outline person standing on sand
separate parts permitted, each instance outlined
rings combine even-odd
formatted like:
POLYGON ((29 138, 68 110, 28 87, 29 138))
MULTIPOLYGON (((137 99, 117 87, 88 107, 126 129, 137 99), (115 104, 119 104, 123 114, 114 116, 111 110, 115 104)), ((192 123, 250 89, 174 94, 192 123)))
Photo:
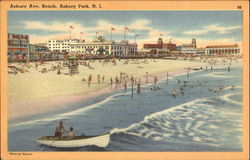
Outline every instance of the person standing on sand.
POLYGON ((105 78, 103 74, 102 79, 102 83, 104 83, 104 80, 105 78))
POLYGON ((121 84, 122 80, 123 74, 124 73, 120 72, 120 81, 119 81, 121 84))
POLYGON ((118 77, 117 75, 115 79, 116 86, 117 88, 119 81, 118 77))
POLYGON ((154 79, 154 84, 155 86, 158 80, 157 76, 155 76, 154 79))
POLYGON ((111 85, 112 88, 113 81, 112 76, 110 79, 111 85))
POLYGON ((148 82, 148 72, 146 72, 146 85, 148 82))
POLYGON ((99 85, 100 83, 100 75, 98 73, 97 79, 99 85))
POLYGON ((137 85, 137 93, 140 93, 141 91, 140 85, 141 87, 140 82, 138 82, 137 85))
POLYGON ((124 89, 127 90, 127 79, 125 79, 124 85, 124 89))
POLYGON ((61 74, 60 68, 59 67, 57 74, 61 74))
POLYGON ((88 87, 90 87, 92 79, 92 75, 90 73, 88 80, 88 87))

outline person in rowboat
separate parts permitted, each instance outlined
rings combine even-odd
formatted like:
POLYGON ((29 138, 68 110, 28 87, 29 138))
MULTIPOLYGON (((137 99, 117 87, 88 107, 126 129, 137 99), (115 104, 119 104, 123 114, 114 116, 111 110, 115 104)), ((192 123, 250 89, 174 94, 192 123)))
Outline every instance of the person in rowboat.
POLYGON ((54 136, 58 138, 62 137, 61 136, 61 132, 60 134, 59 130, 57 126, 55 132, 54 136))
POLYGON ((74 138, 74 134, 73 127, 70 127, 70 132, 68 134, 68 139, 73 139, 74 138))
POLYGON ((58 128, 57 132, 58 130, 57 136, 58 134, 58 137, 62 139, 63 137, 63 135, 66 131, 67 133, 69 132, 65 130, 64 126, 63 121, 60 121, 57 127, 58 128))

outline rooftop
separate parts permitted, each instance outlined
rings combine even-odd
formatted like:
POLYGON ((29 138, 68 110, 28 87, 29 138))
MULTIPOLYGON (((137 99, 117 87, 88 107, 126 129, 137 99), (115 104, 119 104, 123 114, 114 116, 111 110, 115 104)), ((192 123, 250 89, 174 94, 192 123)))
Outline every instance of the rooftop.
POLYGON ((208 46, 205 48, 225 48, 238 47, 238 45, 236 44, 232 45, 214 45, 208 46))

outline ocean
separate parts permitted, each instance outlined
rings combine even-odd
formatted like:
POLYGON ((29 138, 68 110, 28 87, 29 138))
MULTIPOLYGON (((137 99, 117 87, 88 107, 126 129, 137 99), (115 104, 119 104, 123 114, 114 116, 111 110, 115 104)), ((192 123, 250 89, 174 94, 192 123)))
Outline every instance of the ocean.
POLYGON ((161 80, 156 84, 161 89, 155 90, 151 90, 154 86, 154 84, 141 85, 141 94, 136 93, 135 87, 132 96, 131 87, 126 90, 121 89, 108 95, 106 95, 87 106, 83 105, 85 102, 75 104, 71 104, 66 108, 72 108, 59 113, 55 113, 39 116, 35 116, 25 120, 9 122, 8 129, 8 150, 11 151, 111 151, 173 151, 177 152, 190 151, 213 151, 217 152, 224 151, 242 151, 242 66, 239 64, 233 64, 229 73, 226 65, 212 70, 192 71, 189 75, 185 74, 161 80), (86 146, 81 148, 67 149, 54 148, 38 144, 35 140, 39 137, 49 135, 53 135, 55 128, 60 120, 63 120, 66 129, 73 127, 76 135, 96 135, 111 132, 111 138, 109 144, 106 148, 101 148, 94 146, 86 146), (171 94, 174 89, 178 92, 176 98, 171 94), (187 81, 186 87, 183 87, 184 81, 187 81))

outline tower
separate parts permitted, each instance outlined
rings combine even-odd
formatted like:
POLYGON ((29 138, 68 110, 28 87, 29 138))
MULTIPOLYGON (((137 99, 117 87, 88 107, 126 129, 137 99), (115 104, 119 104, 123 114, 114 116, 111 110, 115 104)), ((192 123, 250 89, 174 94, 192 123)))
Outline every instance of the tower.
POLYGON ((157 44, 163 44, 163 42, 162 38, 159 38, 157 42, 157 44))
POLYGON ((194 37, 192 40, 192 47, 195 48, 196 48, 196 39, 194 37))

